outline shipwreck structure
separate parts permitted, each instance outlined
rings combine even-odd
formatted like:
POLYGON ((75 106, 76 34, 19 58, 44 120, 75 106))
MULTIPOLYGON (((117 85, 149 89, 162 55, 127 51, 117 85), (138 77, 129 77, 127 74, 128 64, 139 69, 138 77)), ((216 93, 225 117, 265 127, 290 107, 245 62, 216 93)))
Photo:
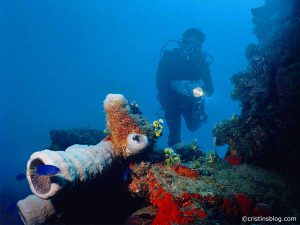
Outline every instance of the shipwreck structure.
POLYGON ((232 76, 231 80, 234 86, 232 93, 232 98, 240 102, 241 110, 241 114, 217 124, 213 131, 213 133, 217 140, 217 145, 229 144, 228 156, 237 156, 247 163, 251 163, 286 173, 299 174, 298 163, 300 159, 300 140, 298 136, 300 132, 300 45, 300 2, 296 0, 267 0, 264 6, 258 8, 252 9, 253 19, 255 26, 254 31, 258 40, 258 44, 250 44, 246 50, 246 56, 249 62, 247 69, 232 76))

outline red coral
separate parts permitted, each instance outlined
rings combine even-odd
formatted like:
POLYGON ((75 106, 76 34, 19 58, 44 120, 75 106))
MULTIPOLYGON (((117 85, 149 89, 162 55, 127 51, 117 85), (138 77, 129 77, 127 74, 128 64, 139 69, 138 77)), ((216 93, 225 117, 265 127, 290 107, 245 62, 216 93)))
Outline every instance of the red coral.
POLYGON ((253 208, 254 207, 254 203, 252 199, 250 197, 243 193, 238 193, 236 196, 236 200, 242 213, 242 215, 246 216, 250 216, 253 208))
POLYGON ((189 193, 183 193, 182 195, 182 199, 185 201, 187 201, 191 199, 192 197, 193 196, 189 193))
POLYGON ((237 166, 242 164, 242 158, 240 156, 234 155, 229 155, 231 156, 226 156, 225 159, 226 161, 232 165, 233 165, 237 166))
POLYGON ((203 200, 202 196, 199 194, 195 193, 194 195, 193 193, 193 197, 199 200, 203 200))
MULTIPOLYGON (((175 223, 178 224, 188 224, 188 220, 183 216, 181 211, 180 211, 178 206, 174 200, 173 199, 171 194, 166 191, 159 185, 154 184, 156 187, 151 190, 150 195, 150 200, 152 204, 158 208, 158 210, 157 214, 152 223, 154 225, 159 225, 164 224, 166 225, 175 223)), ((153 182, 152 185, 153 187, 153 182)))
POLYGON ((184 214, 187 216, 191 216, 195 214, 194 213, 193 211, 187 211, 189 210, 185 211, 184 210, 184 214))
MULTIPOLYGON (((239 220, 241 216, 267 216, 272 214, 271 208, 265 204, 259 203, 255 205, 254 200, 244 193, 233 194, 228 197, 223 199, 217 195, 212 195, 202 196, 197 193, 191 193, 185 192, 180 195, 176 195, 174 196, 169 192, 160 184, 153 171, 150 169, 146 176, 140 177, 137 179, 133 179, 133 183, 130 187, 134 190, 138 189, 139 191, 141 185, 147 191, 149 199, 153 206, 157 208, 157 213, 152 223, 154 225, 188 224, 194 221, 209 217, 205 209, 210 209, 221 210, 227 218, 239 220), (138 183, 137 180, 141 180, 138 183), (135 184, 139 184, 136 187, 135 184)), ((183 166, 178 166, 173 168, 173 169, 179 173, 183 171, 192 171, 183 166)), ((154 165, 159 168, 164 169, 161 164, 154 165)))
POLYGON ((223 203, 221 206, 221 209, 224 211, 225 215, 229 217, 234 216, 236 217, 238 213, 233 196, 228 197, 230 198, 224 198, 223 203))
POLYGON ((195 209, 192 209, 192 212, 196 213, 199 218, 205 218, 208 214, 204 211, 201 210, 197 208, 193 208, 195 209))
POLYGON ((266 204, 260 203, 255 204, 253 199, 250 198, 247 194, 243 193, 238 193, 234 195, 232 195, 228 198, 224 198, 221 208, 227 217, 234 217, 236 218, 241 215, 246 216, 268 216, 272 215, 272 211, 270 207, 266 204))
POLYGON ((174 167, 173 166, 173 170, 179 175, 185 176, 191 178, 198 178, 198 173, 196 171, 192 170, 189 168, 185 166, 182 166, 178 165, 174 167))
POLYGON ((134 193, 139 192, 139 185, 138 184, 139 180, 135 178, 134 177, 129 185, 129 187, 128 187, 130 191, 134 193))
POLYGON ((154 174, 150 172, 148 177, 149 185, 149 198, 151 203, 159 209, 152 223, 154 225, 188 224, 192 221, 196 220, 198 218, 205 218, 207 215, 207 213, 195 207, 194 201, 201 196, 197 194, 184 193, 179 197, 175 198, 168 192, 158 183, 154 174))

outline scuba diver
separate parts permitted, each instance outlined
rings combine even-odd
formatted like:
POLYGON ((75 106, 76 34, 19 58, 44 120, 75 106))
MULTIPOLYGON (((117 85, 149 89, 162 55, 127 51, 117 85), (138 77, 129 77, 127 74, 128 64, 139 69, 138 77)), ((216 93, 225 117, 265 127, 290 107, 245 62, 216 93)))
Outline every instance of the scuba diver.
POLYGON ((162 57, 159 63, 156 76, 156 86, 158 90, 158 99, 164 111, 166 121, 169 128, 168 145, 172 146, 181 141, 181 114, 184 118, 187 126, 190 131, 195 131, 208 119, 204 109, 204 104, 205 96, 212 96, 213 92, 213 86, 209 66, 212 62, 212 56, 202 50, 202 45, 205 40, 205 34, 196 28, 192 28, 187 30, 183 33, 181 41, 170 40, 162 47, 161 54, 162 57), (171 42, 176 42, 178 47, 168 51, 164 48, 171 42))

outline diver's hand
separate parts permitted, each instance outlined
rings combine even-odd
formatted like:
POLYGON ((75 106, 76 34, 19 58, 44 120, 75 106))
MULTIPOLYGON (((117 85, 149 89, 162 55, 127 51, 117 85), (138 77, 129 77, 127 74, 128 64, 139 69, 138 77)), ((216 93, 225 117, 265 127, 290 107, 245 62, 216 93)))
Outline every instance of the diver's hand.
POLYGON ((177 92, 178 94, 183 95, 188 97, 192 97, 192 91, 189 86, 190 86, 191 82, 192 81, 186 80, 176 80, 171 82, 171 88, 177 92))
POLYGON ((177 80, 171 82, 171 88, 177 92, 178 94, 183 95, 189 97, 200 97, 204 96, 203 85, 204 85, 202 80, 197 81, 183 80, 177 80))

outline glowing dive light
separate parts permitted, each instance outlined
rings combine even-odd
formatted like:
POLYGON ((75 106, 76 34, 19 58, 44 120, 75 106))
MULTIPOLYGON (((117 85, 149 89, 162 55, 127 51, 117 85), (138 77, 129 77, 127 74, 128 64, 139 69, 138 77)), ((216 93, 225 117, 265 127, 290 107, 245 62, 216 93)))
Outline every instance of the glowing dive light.
POLYGON ((204 96, 204 92, 202 88, 201 87, 197 87, 193 89, 193 96, 196 97, 200 97, 204 96))

